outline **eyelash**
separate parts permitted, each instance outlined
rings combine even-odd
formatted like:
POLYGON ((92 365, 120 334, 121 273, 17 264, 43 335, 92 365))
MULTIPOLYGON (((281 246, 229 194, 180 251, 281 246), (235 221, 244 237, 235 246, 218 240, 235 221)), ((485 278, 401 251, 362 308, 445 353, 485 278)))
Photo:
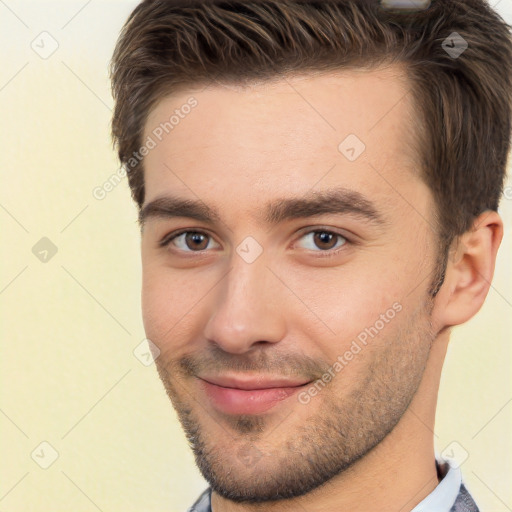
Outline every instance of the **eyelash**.
MULTIPOLYGON (((334 230, 320 227, 302 233, 299 240, 309 234, 320 233, 327 233, 335 235, 336 237, 344 239, 346 241, 341 246, 334 249, 313 251, 312 252, 316 253, 316 257, 327 258, 336 256, 339 252, 343 251, 348 244, 353 244, 354 242, 344 235, 335 231, 334 230)), ((198 230, 184 229, 165 236, 159 243, 159 247, 168 247, 173 240, 184 234, 191 233, 204 235, 212 239, 213 237, 206 232, 198 230)), ((180 249, 176 249, 180 252, 202 255, 206 252, 206 250, 196 251, 184 251, 180 249)))

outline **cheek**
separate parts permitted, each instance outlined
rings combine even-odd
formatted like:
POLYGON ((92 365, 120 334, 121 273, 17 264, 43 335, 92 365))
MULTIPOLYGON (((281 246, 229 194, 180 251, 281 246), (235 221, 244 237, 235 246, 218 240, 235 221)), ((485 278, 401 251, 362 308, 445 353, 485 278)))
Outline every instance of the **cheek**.
POLYGON ((163 329, 165 325, 169 323, 172 309, 168 307, 169 299, 165 286, 161 286, 158 279, 144 268, 143 272, 141 300, 143 322, 146 334, 151 339, 156 338, 163 329))
POLYGON ((211 294, 215 294, 215 287, 220 286, 223 274, 210 268, 197 269, 174 269, 167 266, 157 259, 153 260, 143 258, 142 273, 142 294, 141 298, 143 322, 146 336, 158 346, 164 356, 167 352, 174 359, 183 354, 197 349, 197 342, 202 340, 202 332, 212 311, 211 307, 211 294))
POLYGON ((379 322, 378 327, 384 321, 387 325, 395 316, 405 296, 400 281, 394 278, 392 269, 388 269, 387 273, 374 267, 369 269, 356 269, 354 264, 353 268, 341 267, 327 271, 323 269, 304 273, 289 274, 287 283, 292 290, 297 290, 296 294, 302 305, 303 315, 299 315, 303 330, 308 330, 307 326, 313 321, 319 339, 329 347, 335 347, 341 343, 349 342, 361 332, 379 322), (381 314, 385 316, 384 320, 381 319, 381 314))
POLYGON ((148 265, 143 267, 142 284, 142 313, 144 326, 147 337, 160 347, 161 351, 170 345, 170 341, 178 339, 177 335, 189 326, 191 321, 194 317, 194 309, 201 297, 201 290, 189 283, 190 278, 182 273, 175 272, 155 266, 148 265))

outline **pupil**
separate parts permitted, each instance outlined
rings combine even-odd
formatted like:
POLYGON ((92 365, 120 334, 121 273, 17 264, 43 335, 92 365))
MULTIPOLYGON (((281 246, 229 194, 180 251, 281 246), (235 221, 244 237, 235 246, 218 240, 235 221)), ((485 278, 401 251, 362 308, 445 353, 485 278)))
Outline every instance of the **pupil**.
MULTIPOLYGON (((329 244, 334 238, 334 234, 326 232, 318 232, 314 235, 318 242, 319 241, 320 245, 325 244, 329 244)), ((326 248, 331 248, 333 244, 331 244, 326 248)))
POLYGON ((198 233, 194 233, 187 235, 187 246, 188 245, 190 249, 202 249, 201 243, 202 241, 204 246, 204 240, 206 239, 205 235, 198 233), (192 248, 188 242, 192 242, 192 248))

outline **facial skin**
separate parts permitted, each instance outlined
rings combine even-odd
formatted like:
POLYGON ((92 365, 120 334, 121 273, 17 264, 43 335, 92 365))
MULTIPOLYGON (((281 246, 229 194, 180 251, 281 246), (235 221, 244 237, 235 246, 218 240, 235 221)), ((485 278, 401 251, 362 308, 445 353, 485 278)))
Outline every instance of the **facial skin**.
POLYGON ((414 107, 402 70, 393 67, 296 77, 244 88, 217 84, 184 90, 161 101, 148 117, 144 139, 193 96, 198 104, 145 158, 145 206, 166 196, 200 202, 219 214, 211 221, 155 213, 157 209, 146 207, 142 231, 143 317, 147 337, 160 348, 157 369, 191 444, 199 468, 213 489, 212 505, 215 512, 237 510, 341 510, 410 510, 437 486, 432 436, 439 379, 450 327, 475 315, 487 293, 502 228, 498 215, 491 211, 450 260, 444 284, 434 302, 428 297, 438 258, 433 196, 420 178, 414 151, 414 107), (200 376, 283 377, 315 382, 330 370, 335 376, 305 403, 295 394, 263 413, 228 414, 217 409, 204 392, 200 376), (318 199, 317 207, 331 203, 321 195, 340 189, 345 190, 345 211, 313 214, 269 224, 267 205, 290 199, 318 199), (337 147, 350 134, 355 134, 367 148, 352 162, 337 147), (374 325, 373 334, 353 357, 344 357, 360 334, 374 325), (380 220, 371 219, 353 207, 365 204, 380 220), (192 233, 177 237, 165 248, 158 243, 183 230, 192 233), (249 263, 240 247, 253 256, 259 247, 263 252, 249 263), (345 362, 340 371, 332 370, 340 355, 345 362))

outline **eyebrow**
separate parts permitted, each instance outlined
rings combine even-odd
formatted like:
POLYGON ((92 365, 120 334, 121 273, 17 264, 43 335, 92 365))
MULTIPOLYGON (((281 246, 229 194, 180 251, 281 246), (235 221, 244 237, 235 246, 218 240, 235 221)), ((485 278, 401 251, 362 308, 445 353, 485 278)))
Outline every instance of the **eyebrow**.
MULTIPOLYGON (((266 203, 263 209, 263 221, 269 225, 276 225, 290 219, 306 218, 326 214, 349 214, 378 225, 385 224, 383 215, 379 212, 373 203, 359 192, 343 188, 336 188, 323 191, 312 191, 301 197, 284 198, 270 201, 266 203)), ((139 223, 142 227, 149 218, 163 218, 186 217, 210 224, 220 221, 221 217, 217 210, 198 200, 193 200, 172 196, 163 196, 148 203, 139 212, 139 223)))

